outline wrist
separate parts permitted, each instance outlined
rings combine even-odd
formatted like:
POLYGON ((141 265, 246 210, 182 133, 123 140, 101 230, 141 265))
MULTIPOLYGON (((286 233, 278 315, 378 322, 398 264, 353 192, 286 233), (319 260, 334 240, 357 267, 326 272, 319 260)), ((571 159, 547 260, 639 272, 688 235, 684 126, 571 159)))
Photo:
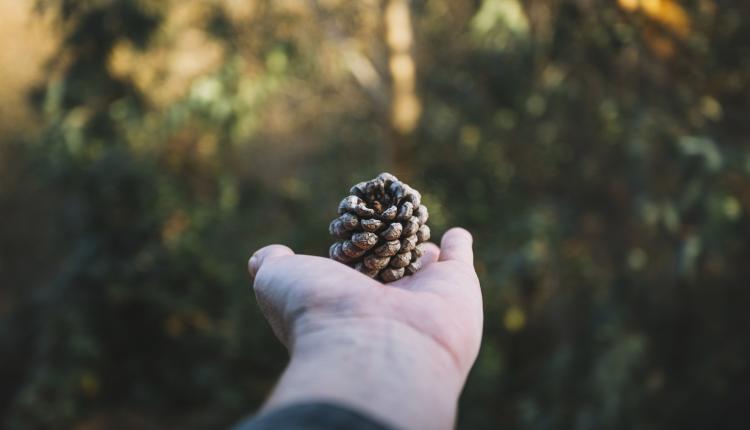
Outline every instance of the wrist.
POLYGON ((313 318, 296 323, 290 344, 291 360, 274 393, 267 404, 268 408, 305 401, 327 400, 352 407, 399 428, 451 428, 455 419, 456 405, 465 377, 448 351, 431 337, 402 322, 381 318, 326 319, 313 318))

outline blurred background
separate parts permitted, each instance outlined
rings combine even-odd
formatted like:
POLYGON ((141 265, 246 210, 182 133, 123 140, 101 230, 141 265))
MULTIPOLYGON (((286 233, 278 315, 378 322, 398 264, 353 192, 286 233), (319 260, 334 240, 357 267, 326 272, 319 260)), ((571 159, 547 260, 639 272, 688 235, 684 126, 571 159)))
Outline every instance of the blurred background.
POLYGON ((0 427, 11 429, 208 429, 228 426, 259 406, 286 362, 286 355, 257 311, 244 265, 255 248, 274 241, 288 244, 299 252, 324 256, 331 241, 326 229, 349 186, 383 171, 392 171, 423 192, 436 238, 451 226, 462 225, 476 234, 476 264, 485 294, 486 322, 483 349, 462 396, 459 429, 743 429, 748 421, 750 335, 750 3, 744 0, 358 0, 0 0, 0 427))

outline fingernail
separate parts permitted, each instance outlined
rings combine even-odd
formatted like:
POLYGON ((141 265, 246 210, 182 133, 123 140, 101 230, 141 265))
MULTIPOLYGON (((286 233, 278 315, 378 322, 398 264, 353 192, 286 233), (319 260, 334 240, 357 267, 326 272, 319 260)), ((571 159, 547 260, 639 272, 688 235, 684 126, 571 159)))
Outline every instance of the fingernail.
POLYGON ((257 271, 258 258, 257 258, 256 254, 253 254, 249 261, 248 266, 250 270, 250 274, 253 278, 256 275, 257 271))

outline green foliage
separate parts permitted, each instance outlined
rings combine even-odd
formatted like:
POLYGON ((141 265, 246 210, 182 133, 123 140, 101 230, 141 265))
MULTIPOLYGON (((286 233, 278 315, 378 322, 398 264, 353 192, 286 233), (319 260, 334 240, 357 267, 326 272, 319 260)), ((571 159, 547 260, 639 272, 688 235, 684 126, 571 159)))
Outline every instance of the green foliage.
POLYGON ((371 20, 378 13, 354 1, 297 10, 284 2, 256 1, 250 16, 240 19, 219 3, 202 9, 201 30, 210 46, 220 46, 221 61, 188 83, 177 97, 157 96, 174 78, 147 80, 138 74, 158 61, 147 55, 170 46, 170 19, 195 4, 174 2, 48 0, 40 4, 57 12, 64 41, 49 78, 33 95, 42 121, 40 137, 0 142, 0 295, 0 413, 7 428, 55 428, 86 424, 97 426, 208 428, 229 425, 260 404, 287 359, 256 309, 245 273, 245 258, 260 245, 285 242, 299 252, 323 255, 328 245, 327 223, 343 191, 353 182, 408 164, 409 182, 424 192, 437 232, 457 224, 475 233, 477 262, 485 297, 486 323, 482 352, 462 397, 460 428, 741 428, 750 380, 750 340, 744 335, 750 303, 750 150, 747 146, 750 72, 750 7, 743 1, 691 1, 676 9, 652 10, 557 0, 416 1, 412 3, 419 93, 424 108, 420 125, 407 142, 395 137, 378 99, 347 72, 348 49, 355 43, 382 71, 384 44, 371 20), (144 59, 131 73, 119 73, 111 62, 123 45, 144 59))

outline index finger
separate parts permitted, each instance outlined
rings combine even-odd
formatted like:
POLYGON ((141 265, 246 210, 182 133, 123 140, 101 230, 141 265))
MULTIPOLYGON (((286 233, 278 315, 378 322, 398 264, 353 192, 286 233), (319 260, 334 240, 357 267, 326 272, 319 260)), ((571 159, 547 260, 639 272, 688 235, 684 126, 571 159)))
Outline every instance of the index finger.
POLYGON ((473 252, 472 247, 473 239, 471 234, 466 230, 462 228, 452 228, 443 235, 441 242, 441 249, 439 261, 459 261, 473 266, 473 252))

